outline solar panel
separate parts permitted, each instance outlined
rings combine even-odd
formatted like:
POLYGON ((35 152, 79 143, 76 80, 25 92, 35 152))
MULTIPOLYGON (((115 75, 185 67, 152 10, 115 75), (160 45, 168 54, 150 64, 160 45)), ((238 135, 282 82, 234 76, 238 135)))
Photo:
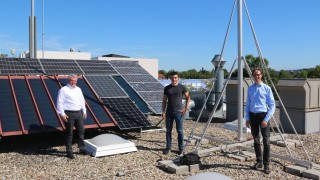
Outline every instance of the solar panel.
MULTIPOLYGON (((30 79, 28 80, 35 99, 37 103, 42 119, 44 123, 44 127, 47 129, 60 128, 61 126, 55 110, 53 106, 41 80, 42 79, 30 79)), ((53 100, 53 103, 55 103, 55 100, 53 100)))
POLYGON ((123 75, 126 74, 149 74, 146 70, 141 67, 118 67, 116 68, 119 73, 123 75))
MULTIPOLYGON (((160 83, 143 68, 135 61, 110 61, 110 63, 122 76, 125 80, 134 90, 143 100, 144 101, 148 104, 148 108, 152 110, 153 112, 157 114, 161 114, 162 112, 162 108, 159 108, 159 104, 163 103, 162 102, 163 92, 164 87, 160 83)), ((130 93, 129 96, 131 97, 130 93)))
POLYGON ((80 75, 85 73, 83 72, 75 61, 75 60, 57 59, 41 59, 41 61, 40 61, 47 75, 62 75, 75 74, 80 75))
POLYGON ((121 61, 117 60, 114 60, 110 61, 110 63, 113 67, 117 68, 115 67, 142 67, 135 61, 127 61, 119 60, 121 61))
POLYGON ((129 129, 150 126, 150 122, 146 118, 143 113, 157 112, 161 112, 161 105, 163 89, 158 81, 154 78, 135 61, 114 61, 88 60, 43 59, 15 58, 0 58, 0 75, 15 75, 11 76, 0 77, 0 113, 1 129, 2 135, 22 134, 22 126, 27 130, 42 130, 43 124, 46 129, 61 129, 61 125, 58 116, 54 107, 60 87, 56 77, 63 84, 67 84, 66 77, 58 76, 47 76, 42 78, 35 76, 20 76, 23 75, 51 75, 86 74, 85 79, 79 78, 78 85, 83 91, 88 107, 88 117, 84 124, 86 128, 101 126, 105 127, 114 125, 113 121, 117 121, 120 129, 129 129), (99 97, 104 99, 103 105, 99 97), (12 86, 9 82, 12 81, 12 86))
POLYGON ((101 98, 106 107, 109 109, 113 117, 115 118, 120 129, 129 129, 136 128, 149 127, 152 125, 149 121, 144 115, 130 99, 131 98, 101 98))
POLYGON ((101 103, 95 96, 89 87, 85 82, 83 79, 79 79, 78 82, 79 88, 80 86, 82 90, 86 101, 88 103, 94 114, 100 122, 101 124, 105 124, 110 123, 114 124, 109 115, 110 114, 107 114, 101 103))
POLYGON ((133 100, 140 110, 144 113, 148 113, 152 112, 148 107, 147 103, 142 99, 132 87, 128 84, 127 83, 121 76, 113 76, 113 78, 125 91, 129 96, 131 100, 133 100))
POLYGON ((103 74, 105 75, 118 74, 116 70, 110 65, 108 61, 98 60, 76 60, 76 61, 84 72, 84 73, 88 75, 89 74, 103 74))
POLYGON ((164 87, 161 83, 157 82, 158 83, 130 83, 130 84, 133 88, 134 90, 139 91, 159 91, 163 92, 164 87))
POLYGON ((0 101, 1 99, 0 108, 0 119, 3 133, 4 132, 21 131, 19 121, 17 114, 17 110, 15 106, 15 103, 13 98, 11 89, 10 84, 8 79, 0 79, 0 101))
POLYGON ((43 71, 41 65, 37 59, 19 58, 1 58, 0 65, 0 74, 5 75, 32 75, 43 74, 43 71))
POLYGON ((148 102, 149 101, 157 101, 162 100, 163 96, 163 91, 160 92, 160 91, 149 92, 147 91, 145 92, 139 92, 140 96, 146 101, 148 102))
POLYGON ((162 102, 160 101, 155 101, 153 102, 148 102, 148 103, 152 110, 158 114, 161 114, 162 112, 162 102))
POLYGON ((49 77, 45 79, 44 80, 44 81, 50 94, 50 95, 55 103, 56 103, 58 92, 60 88, 57 81, 54 77, 49 77))
POLYGON ((159 83, 153 76, 149 75, 123 75, 123 76, 127 82, 132 83, 138 82, 147 83, 153 82, 155 83, 159 83))
POLYGON ((88 81, 89 83, 95 91, 97 95, 101 98, 102 97, 128 97, 128 96, 122 89, 114 80, 111 76, 107 75, 88 76, 86 75, 85 77, 88 81))
POLYGON ((30 131, 37 130, 41 130, 42 127, 39 119, 31 96, 25 79, 13 79, 12 81, 15 91, 16 97, 21 115, 21 116, 24 126, 25 129, 30 131))

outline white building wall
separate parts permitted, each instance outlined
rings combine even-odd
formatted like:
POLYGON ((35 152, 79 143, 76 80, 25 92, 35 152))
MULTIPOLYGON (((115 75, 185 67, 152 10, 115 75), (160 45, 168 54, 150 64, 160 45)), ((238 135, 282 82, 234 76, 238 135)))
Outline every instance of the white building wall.
POLYGON ((87 52, 78 52, 60 51, 44 51, 44 56, 42 55, 42 51, 37 51, 37 58, 40 59, 44 57, 46 59, 69 59, 86 60, 90 60, 91 58, 91 53, 87 52))

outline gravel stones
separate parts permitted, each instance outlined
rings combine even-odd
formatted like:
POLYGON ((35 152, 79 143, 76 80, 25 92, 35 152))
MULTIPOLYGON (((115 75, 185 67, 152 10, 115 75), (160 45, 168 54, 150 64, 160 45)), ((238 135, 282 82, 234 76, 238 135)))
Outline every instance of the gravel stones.
MULTIPOLYGON (((172 160, 177 157, 177 135, 175 129, 173 131, 173 152, 167 155, 163 155, 162 151, 165 147, 165 132, 150 132, 142 133, 141 137, 139 132, 127 132, 91 129, 93 130, 86 130, 85 138, 91 138, 103 133, 115 133, 135 143, 138 152, 108 156, 97 158, 78 154, 78 149, 75 142, 73 148, 76 158, 70 161, 66 156, 64 144, 64 134, 60 132, 54 133, 7 137, 2 138, 0 144, 0 179, 121 179, 162 179, 184 179, 189 176, 202 172, 215 172, 223 174, 235 179, 302 179, 304 178, 289 174, 283 171, 284 166, 293 163, 273 158, 270 166, 271 174, 267 175, 260 171, 249 169, 255 163, 252 161, 246 161, 242 162, 225 156, 223 152, 214 152, 209 156, 200 158, 204 169, 199 171, 181 174, 169 174, 157 167, 157 160, 172 160)), ((300 135, 305 147, 316 163, 320 163, 320 133, 314 133, 306 135, 300 135)), ((206 135, 222 138, 229 141, 235 142, 237 137, 237 132, 223 129, 223 123, 212 123, 207 131, 206 135)), ((184 130, 186 137, 190 133, 195 121, 186 120, 184 124, 184 130)), ((288 154, 286 148, 271 145, 271 152, 284 154, 288 154)), ((306 158, 301 147, 292 149, 294 155, 299 157, 306 158)), ((219 142, 200 145, 201 149, 215 146, 219 146, 219 142)), ((149 118, 154 125, 162 118, 158 116, 150 116, 149 118)), ((200 133, 205 123, 201 122, 194 131, 200 133)), ((185 153, 192 151, 195 147, 190 145, 186 149, 185 153)), ((165 120, 158 126, 165 127, 165 120)), ((289 138, 296 139, 294 135, 289 135, 289 138)), ((230 152, 234 151, 236 149, 231 149, 230 152)))

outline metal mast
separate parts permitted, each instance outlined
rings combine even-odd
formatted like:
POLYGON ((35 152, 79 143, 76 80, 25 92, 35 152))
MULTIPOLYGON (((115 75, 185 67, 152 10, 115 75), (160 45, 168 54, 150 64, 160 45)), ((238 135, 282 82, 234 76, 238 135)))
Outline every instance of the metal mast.
POLYGON ((44 59, 44 0, 42 0, 42 59, 44 59))
POLYGON ((36 23, 35 21, 36 19, 34 15, 34 0, 31 0, 31 16, 29 18, 29 58, 36 58, 36 34, 35 36, 36 28, 35 30, 36 23))
POLYGON ((238 116, 238 141, 242 141, 243 139, 242 135, 243 131, 243 88, 243 83, 242 85, 243 78, 242 51, 242 0, 238 0, 238 88, 237 86, 238 92, 238 96, 237 94, 238 100, 237 108, 238 116))

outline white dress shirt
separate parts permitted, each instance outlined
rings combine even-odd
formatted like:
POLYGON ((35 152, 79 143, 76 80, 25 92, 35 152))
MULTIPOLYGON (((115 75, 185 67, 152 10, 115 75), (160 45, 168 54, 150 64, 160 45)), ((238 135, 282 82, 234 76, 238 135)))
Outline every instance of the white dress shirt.
POLYGON ((85 102, 83 94, 81 90, 78 86, 74 87, 73 87, 69 84, 60 89, 58 93, 57 102, 57 111, 59 115, 64 116, 65 114, 65 110, 73 111, 77 111, 82 110, 85 115, 86 113, 85 102))

